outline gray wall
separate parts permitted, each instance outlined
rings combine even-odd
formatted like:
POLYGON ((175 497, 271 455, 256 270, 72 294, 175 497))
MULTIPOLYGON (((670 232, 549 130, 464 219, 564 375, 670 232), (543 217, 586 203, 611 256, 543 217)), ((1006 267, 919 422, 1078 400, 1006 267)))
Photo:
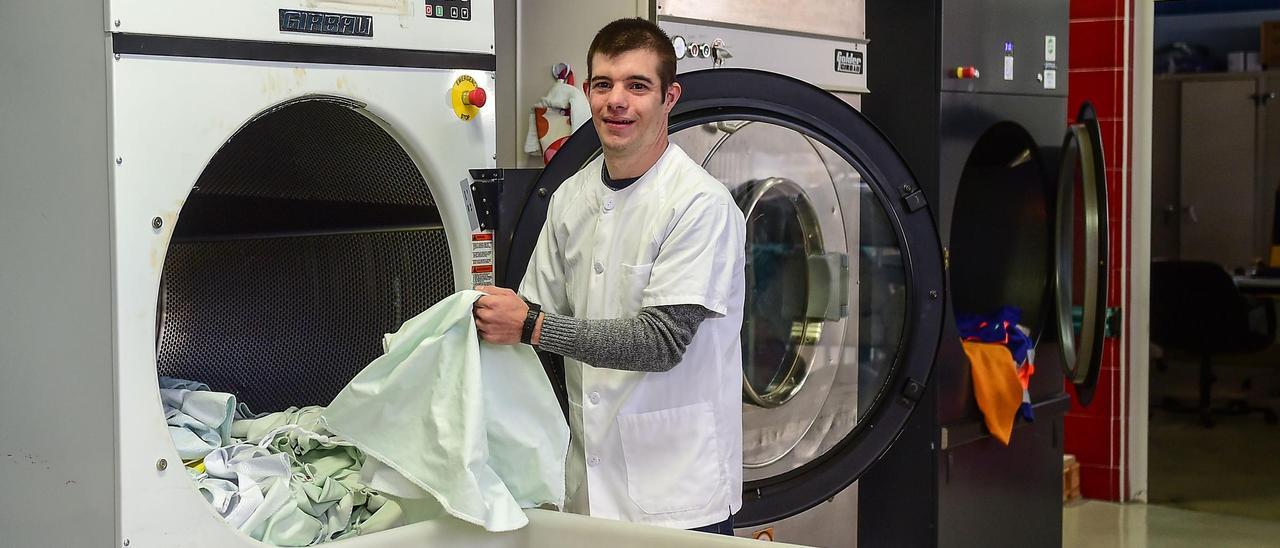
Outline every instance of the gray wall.
MULTIPOLYGON (((545 94, 553 82, 550 69, 557 61, 572 64, 579 86, 586 77, 586 53, 593 37, 602 26, 618 18, 639 16, 652 19, 654 6, 649 0, 595 0, 575 3, 571 9, 566 9, 566 3, 541 0, 498 0, 499 5, 514 3, 515 9, 514 25, 515 49, 504 51, 499 44, 508 43, 505 37, 500 38, 497 47, 499 79, 514 80, 514 90, 499 83, 500 93, 504 90, 509 94, 500 96, 514 106, 510 126, 498 125, 499 165, 505 167, 542 167, 541 157, 523 153, 523 146, 529 127, 528 120, 532 104, 545 94), (503 162, 509 153, 515 162, 503 162), (513 67, 513 72, 501 72, 507 67, 513 67), (511 127, 512 133, 504 133, 504 127, 511 127)), ((496 31, 501 35, 511 30, 499 20, 496 31)))
POLYGON ((0 546, 110 546, 116 538, 116 450, 112 350, 107 103, 108 82, 104 3, 63 0, 0 1, 0 486, 0 546))
POLYGON ((521 152, 522 139, 516 139, 517 127, 522 124, 517 117, 518 109, 515 99, 517 64, 516 48, 517 44, 517 0, 494 0, 495 20, 495 49, 497 60, 496 75, 497 110, 496 129, 497 153, 497 167, 514 167, 521 152))

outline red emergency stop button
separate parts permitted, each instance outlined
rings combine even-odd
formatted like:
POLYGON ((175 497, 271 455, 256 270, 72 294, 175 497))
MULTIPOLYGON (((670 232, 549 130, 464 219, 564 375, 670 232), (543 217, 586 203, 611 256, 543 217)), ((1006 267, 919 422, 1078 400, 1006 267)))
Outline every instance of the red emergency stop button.
POLYGON ((487 103, 487 92, 478 85, 474 78, 465 74, 458 77, 449 91, 450 105, 455 114, 463 121, 469 121, 475 118, 479 113, 480 108, 487 103))
POLYGON ((487 95, 484 88, 476 88, 463 93, 463 103, 467 105, 474 106, 478 108, 484 106, 487 101, 487 95))
POLYGON ((980 75, 978 69, 973 66, 960 66, 955 69, 954 73, 956 78, 961 79, 978 79, 980 75))

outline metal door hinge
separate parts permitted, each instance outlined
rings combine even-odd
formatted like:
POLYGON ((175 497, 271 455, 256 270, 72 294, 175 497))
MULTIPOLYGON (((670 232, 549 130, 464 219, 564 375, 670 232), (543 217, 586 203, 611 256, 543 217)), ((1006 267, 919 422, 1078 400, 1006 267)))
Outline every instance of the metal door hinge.
POLYGON ((1104 326, 1104 337, 1113 338, 1119 338, 1121 334, 1122 318, 1122 309, 1119 307, 1109 307, 1105 309, 1104 326))
POLYGON ((499 202, 502 190, 503 178, 503 171, 499 169, 473 169, 469 172, 471 181, 470 188, 473 198, 479 224, 481 230, 497 230, 499 215, 499 202))
POLYGON ((925 207, 927 202, 923 193, 922 189, 908 184, 903 184, 900 189, 903 202, 909 212, 914 212, 925 207))
POLYGON ((903 388, 899 402, 901 404, 908 407, 912 407, 919 401, 923 394, 924 389, 924 385, 914 379, 908 378, 907 382, 903 388))

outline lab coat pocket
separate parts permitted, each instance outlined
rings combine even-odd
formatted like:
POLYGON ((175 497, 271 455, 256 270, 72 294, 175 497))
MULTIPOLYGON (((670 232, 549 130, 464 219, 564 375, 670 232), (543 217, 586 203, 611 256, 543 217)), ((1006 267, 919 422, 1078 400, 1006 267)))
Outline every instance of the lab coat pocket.
POLYGON ((648 285, 654 263, 638 265, 621 264, 621 279, 618 293, 620 312, 625 315, 634 315, 640 311, 642 304, 644 291, 648 285))
POLYGON ((705 402, 682 407, 641 414, 621 415, 617 418, 626 468, 628 494, 639 508, 650 515, 694 510, 707 506, 723 481, 723 464, 716 439, 713 406, 705 402))

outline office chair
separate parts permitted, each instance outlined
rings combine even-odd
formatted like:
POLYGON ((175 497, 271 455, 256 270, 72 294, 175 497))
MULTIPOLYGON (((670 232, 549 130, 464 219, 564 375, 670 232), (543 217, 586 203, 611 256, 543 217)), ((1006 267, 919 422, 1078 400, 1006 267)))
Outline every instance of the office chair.
POLYGON ((1192 407, 1167 398, 1164 408, 1171 411, 1199 412, 1202 425, 1208 428, 1214 426, 1214 414, 1236 415, 1260 412, 1268 424, 1277 424, 1277 413, 1269 408, 1253 406, 1241 399, 1232 400, 1224 407, 1211 407, 1211 388, 1216 379, 1212 372, 1212 359, 1214 355, 1255 353, 1268 348, 1274 340, 1276 325, 1275 313, 1269 301, 1254 299, 1240 293, 1228 272, 1218 264, 1200 261, 1157 261, 1152 263, 1150 293, 1150 329, 1152 341, 1166 349, 1194 355, 1200 358, 1198 405, 1192 407))

